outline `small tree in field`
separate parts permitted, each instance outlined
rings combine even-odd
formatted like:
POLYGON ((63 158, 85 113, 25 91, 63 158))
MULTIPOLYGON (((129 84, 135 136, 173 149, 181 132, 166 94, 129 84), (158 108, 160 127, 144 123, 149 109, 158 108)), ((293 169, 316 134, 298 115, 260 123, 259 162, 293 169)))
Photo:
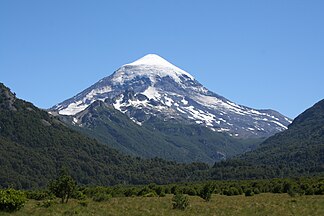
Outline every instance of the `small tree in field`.
POLYGON ((56 197, 61 198, 61 203, 67 203, 69 199, 75 191, 76 189, 76 183, 72 177, 65 171, 62 171, 60 175, 57 179, 50 182, 49 187, 50 192, 54 194, 56 197))
POLYGON ((212 184, 208 183, 206 184, 205 184, 201 191, 200 190, 199 196, 205 200, 205 201, 209 201, 211 198, 211 196, 214 191, 214 186, 212 184))
POLYGON ((181 193, 177 193, 176 196, 175 194, 172 200, 173 208, 176 209, 185 210, 189 204, 189 200, 188 199, 186 195, 185 197, 185 195, 181 193))

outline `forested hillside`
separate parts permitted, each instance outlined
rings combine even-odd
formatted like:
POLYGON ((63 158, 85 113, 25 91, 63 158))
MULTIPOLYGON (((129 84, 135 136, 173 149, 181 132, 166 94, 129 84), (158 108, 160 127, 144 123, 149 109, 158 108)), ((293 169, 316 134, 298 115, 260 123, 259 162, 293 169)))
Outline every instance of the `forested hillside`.
POLYGON ((312 107, 308 109, 296 118, 286 131, 277 134, 269 138, 256 150, 237 157, 235 159, 220 163, 214 164, 213 178, 222 178, 226 179, 241 178, 260 178, 283 177, 288 177, 304 175, 312 175, 324 173, 324 100, 321 100, 312 107))
POLYGON ((107 145, 124 153, 145 158, 152 158, 157 157, 173 161, 190 163, 191 162, 203 162, 212 164, 218 161, 238 155, 255 148, 264 139, 258 138, 248 139, 234 138, 225 133, 221 133, 213 131, 203 126, 195 124, 184 124, 176 120, 164 121, 157 117, 153 116, 141 125, 136 124, 125 114, 113 108, 113 106, 101 101, 96 101, 83 111, 73 116, 60 116, 64 121, 73 126, 73 129, 77 130, 107 145))
MULTIPOLYGON (((46 186, 49 181, 57 176, 58 172, 63 168, 67 169, 80 185, 146 184, 150 183, 165 184, 175 182, 199 181, 210 179, 254 179, 301 176, 310 175, 320 175, 324 173, 324 100, 319 102, 296 118, 286 131, 269 138, 257 149, 240 156, 217 163, 210 169, 208 165, 202 163, 182 164, 162 160, 157 158, 149 159, 127 156, 72 129, 54 116, 50 115, 45 111, 39 109, 32 104, 16 98, 5 85, 0 83, 0 187, 33 188, 46 186)), ((167 130, 171 137, 188 130, 179 127, 166 127, 162 124, 158 130, 167 130)))
POLYGON ((4 187, 9 186, 13 186, 17 188, 27 188, 42 187, 46 185, 48 181, 56 177, 58 172, 63 168, 67 168, 79 184, 111 185, 123 183, 130 184, 140 184, 152 182, 161 183, 165 183, 195 179, 195 171, 207 169, 209 166, 202 164, 193 164, 187 165, 156 159, 145 160, 124 155, 81 134, 71 129, 65 125, 58 119, 39 109, 32 104, 16 98, 14 94, 6 87, 0 83, 0 186, 4 187))

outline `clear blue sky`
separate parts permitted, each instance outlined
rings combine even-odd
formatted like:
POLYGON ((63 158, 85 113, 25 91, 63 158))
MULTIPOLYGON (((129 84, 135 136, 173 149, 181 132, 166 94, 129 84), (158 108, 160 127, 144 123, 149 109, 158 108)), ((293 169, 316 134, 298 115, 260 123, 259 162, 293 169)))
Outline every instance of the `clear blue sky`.
POLYGON ((19 0, 0 0, 0 80, 13 90, 19 97, 32 102, 42 108, 47 108, 72 96, 104 77, 110 75, 121 65, 135 60, 149 53, 156 53, 188 72, 209 89, 237 103, 255 108, 271 108, 293 118, 310 106, 324 97, 324 1, 318 0, 209 0, 102 0, 88 1, 76 0, 19 0))

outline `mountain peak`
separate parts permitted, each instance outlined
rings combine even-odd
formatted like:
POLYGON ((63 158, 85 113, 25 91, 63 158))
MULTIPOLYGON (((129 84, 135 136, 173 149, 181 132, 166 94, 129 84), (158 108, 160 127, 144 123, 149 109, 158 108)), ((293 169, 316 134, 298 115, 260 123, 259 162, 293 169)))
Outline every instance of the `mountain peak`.
POLYGON ((131 63, 125 65, 155 65, 167 67, 175 67, 175 66, 163 58, 156 54, 148 54, 143 57, 131 63))
POLYGON ((193 81, 194 77, 185 71, 172 64, 160 56, 156 54, 148 54, 143 57, 133 62, 123 65, 124 66, 150 66, 154 67, 154 66, 172 69, 174 71, 178 74, 184 74, 189 77, 190 77, 193 81))

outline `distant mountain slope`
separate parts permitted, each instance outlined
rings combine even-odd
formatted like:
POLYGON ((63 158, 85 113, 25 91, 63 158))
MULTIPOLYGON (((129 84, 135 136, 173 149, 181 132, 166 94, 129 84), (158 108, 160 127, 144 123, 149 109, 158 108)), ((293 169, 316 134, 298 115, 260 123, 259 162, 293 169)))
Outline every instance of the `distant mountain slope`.
POLYGON ((131 184, 137 184, 153 182, 160 183, 167 183, 177 181, 184 181, 195 178, 195 171, 207 169, 207 165, 201 164, 195 164, 185 165, 168 162, 158 159, 145 160, 138 158, 133 158, 119 153, 69 128, 57 118, 52 116, 29 103, 16 98, 14 94, 0 82, 0 187, 5 187, 9 185, 20 188, 45 187, 49 180, 53 179, 62 167, 67 167, 80 184, 86 184, 109 185, 121 183, 131 184))
POLYGON ((269 138, 264 142, 256 150, 237 157, 235 159, 220 163, 216 163, 214 166, 213 178, 220 178, 221 175, 224 178, 237 178, 246 177, 250 178, 263 176, 264 177, 274 177, 297 176, 299 175, 324 173, 324 100, 322 100, 298 116, 289 127, 286 131, 277 134, 269 138))
POLYGON ((255 147, 262 139, 244 140, 235 138, 223 133, 216 133, 205 127, 198 125, 192 125, 182 124, 177 121, 163 121, 159 118, 151 118, 141 126, 138 125, 132 121, 124 114, 113 108, 113 106, 101 101, 96 101, 84 110, 73 116, 62 116, 63 120, 67 122, 72 122, 75 124, 74 129, 78 130, 114 148, 131 155, 147 158, 158 157, 169 160, 181 162, 205 162, 211 164, 215 162, 247 151, 255 147))
POLYGON ((104 101, 126 115, 140 126, 153 117, 157 117, 164 121, 177 120, 183 124, 192 124, 205 126, 216 132, 224 132, 234 137, 245 138, 268 137, 278 132, 285 130, 291 122, 288 118, 273 110, 258 110, 236 104, 221 96, 210 91, 198 82, 193 76, 168 62, 159 56, 154 54, 149 54, 134 62, 122 66, 110 76, 104 78, 75 96, 51 108, 52 112, 57 112, 62 115, 75 115, 84 110, 97 100, 104 101))

